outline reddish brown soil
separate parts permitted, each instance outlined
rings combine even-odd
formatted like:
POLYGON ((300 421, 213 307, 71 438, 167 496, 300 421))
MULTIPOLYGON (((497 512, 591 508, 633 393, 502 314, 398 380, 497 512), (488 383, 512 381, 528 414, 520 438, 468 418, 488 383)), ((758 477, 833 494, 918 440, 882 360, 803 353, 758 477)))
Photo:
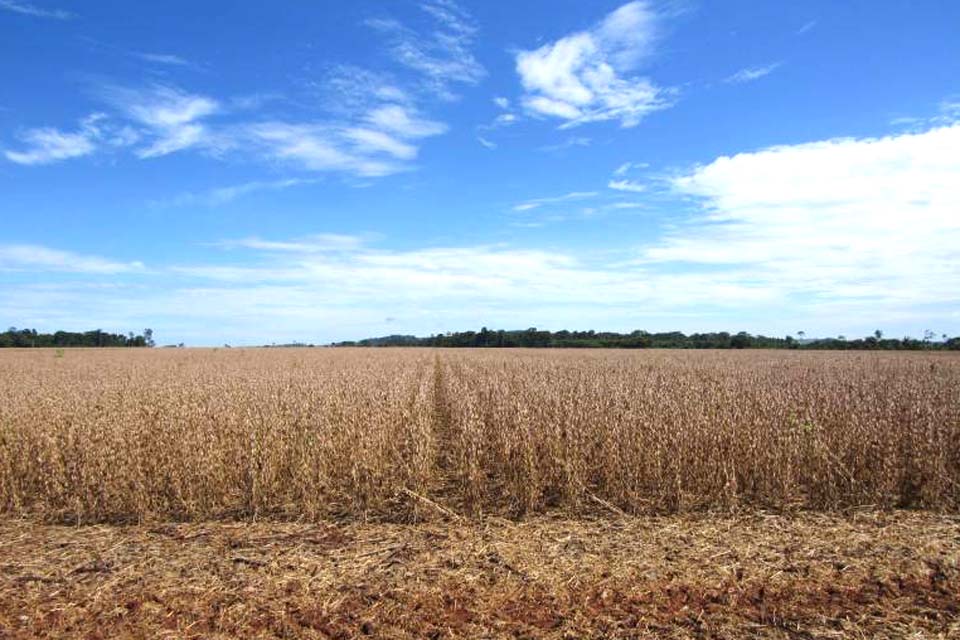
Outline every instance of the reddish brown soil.
POLYGON ((516 523, 500 520, 390 524, 199 523, 133 527, 99 526, 76 528, 10 520, 0 521, 0 638, 488 638, 821 637, 960 638, 960 518, 911 512, 861 512, 843 515, 818 514, 585 519, 540 518, 516 523))

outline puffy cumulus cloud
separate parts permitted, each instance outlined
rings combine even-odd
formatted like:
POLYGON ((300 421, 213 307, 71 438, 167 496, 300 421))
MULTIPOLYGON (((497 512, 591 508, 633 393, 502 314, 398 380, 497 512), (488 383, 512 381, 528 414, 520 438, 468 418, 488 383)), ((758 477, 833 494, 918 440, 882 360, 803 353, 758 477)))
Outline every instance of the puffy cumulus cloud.
POLYGON ((675 191, 701 201, 703 212, 644 253, 643 263, 687 263, 688 268, 741 269, 741 280, 791 293, 808 295, 820 301, 852 301, 906 305, 958 303, 960 292, 954 284, 960 280, 960 190, 956 187, 960 169, 960 122, 920 132, 876 138, 841 138, 803 144, 779 146, 717 159, 672 180, 675 191))
POLYGON ((566 121, 563 126, 568 127, 591 121, 619 120, 624 127, 634 127, 647 114, 670 105, 670 92, 654 85, 649 79, 630 74, 652 51, 657 38, 657 16, 648 3, 639 0, 622 5, 590 30, 573 33, 532 51, 520 51, 516 57, 516 68, 525 91, 522 102, 526 110, 533 115, 552 117, 566 121))

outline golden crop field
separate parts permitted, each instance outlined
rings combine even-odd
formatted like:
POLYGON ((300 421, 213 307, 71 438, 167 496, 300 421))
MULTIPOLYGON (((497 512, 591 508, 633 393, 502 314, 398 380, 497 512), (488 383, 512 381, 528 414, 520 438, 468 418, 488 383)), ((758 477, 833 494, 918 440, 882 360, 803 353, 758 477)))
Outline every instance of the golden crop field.
POLYGON ((957 637, 960 630, 960 358, 948 353, 877 352, 318 349, 4 350, 0 361, 0 637, 352 638, 957 637))
POLYGON ((956 511, 960 504, 960 359, 948 354, 746 352, 474 351, 293 349, 223 350, 89 350, 8 352, 0 357, 0 504, 5 512, 73 523, 249 518, 316 519, 334 517, 410 521, 438 515, 444 508, 461 515, 497 514, 511 517, 554 510, 657 514, 709 510, 773 509, 836 509, 865 505, 956 511))

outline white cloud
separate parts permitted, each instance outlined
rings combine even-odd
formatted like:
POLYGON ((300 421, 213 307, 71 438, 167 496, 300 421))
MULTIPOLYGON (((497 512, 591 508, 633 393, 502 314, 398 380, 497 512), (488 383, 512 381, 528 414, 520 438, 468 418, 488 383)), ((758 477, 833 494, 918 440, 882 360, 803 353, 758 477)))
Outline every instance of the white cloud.
POLYGON ((582 319, 582 310, 591 309, 590 325, 610 327, 612 322, 637 325, 638 318, 668 310, 675 315, 695 311, 700 319, 710 310, 769 300, 771 293, 743 285, 717 282, 701 275, 651 274, 643 268, 586 262, 568 253, 497 245, 423 248, 404 251, 375 249, 365 246, 331 251, 300 247, 301 241, 258 241, 249 245, 253 255, 234 265, 187 265, 174 269, 178 276, 190 280, 156 302, 143 304, 140 309, 179 308, 190 317, 208 317, 219 333, 238 318, 257 318, 257 322, 243 327, 248 340, 262 341, 263 318, 270 318, 271 336, 279 324, 303 331, 306 326, 324 336, 348 330, 357 338, 377 329, 358 329, 358 318, 393 316, 416 319, 419 325, 409 330, 424 334, 423 322, 444 322, 436 329, 463 329, 483 322, 500 326, 529 326, 543 322, 566 324, 572 313, 582 319))
POLYGON ((486 148, 492 150, 497 148, 498 146, 497 144, 492 142, 481 136, 477 136, 477 139, 480 144, 486 148))
POLYGON ((344 140, 343 131, 325 124, 295 124, 280 122, 267 122, 247 126, 244 134, 262 147, 265 153, 276 159, 294 163, 300 167, 312 171, 341 171, 368 177, 382 176, 401 171, 404 167, 390 158, 384 158, 374 146, 357 140, 350 146, 349 140, 344 140))
POLYGON ((214 188, 201 193, 184 193, 170 200, 155 203, 159 205, 182 206, 199 204, 209 206, 217 206, 231 202, 243 196, 260 191, 278 191, 297 186, 317 183, 317 179, 291 178, 267 181, 256 180, 230 186, 214 188))
POLYGON ((769 65, 749 67, 742 69, 724 79, 724 82, 732 84, 741 84, 757 80, 768 75, 781 66, 782 63, 776 62, 769 65))
POLYGON ((477 30, 470 15, 452 0, 428 0, 420 4, 420 8, 433 18, 438 28, 426 33, 414 30, 393 19, 378 19, 366 21, 368 25, 389 36, 391 54, 397 62, 421 74, 428 89, 445 99, 452 99, 456 97, 450 88, 453 83, 475 84, 487 74, 471 51, 477 30))
POLYGON ((346 138, 354 143, 358 149, 366 153, 374 154, 382 152, 402 160, 410 160, 416 157, 418 149, 414 146, 401 141, 384 132, 363 128, 347 128, 343 133, 346 138))
POLYGON ((448 126, 443 123, 420 118, 411 108, 397 104, 385 104, 374 109, 367 115, 366 119, 368 123, 386 132, 405 138, 421 138, 443 134, 448 130, 448 126))
MULTIPOLYGON (((364 177, 378 177, 412 169, 419 152, 419 141, 448 132, 448 125, 423 115, 419 103, 427 96, 451 97, 448 88, 455 83, 474 83, 485 73, 469 52, 476 30, 469 16, 451 0, 429 0, 420 5, 435 25, 430 33, 419 33, 391 20, 372 21, 374 26, 389 33, 390 52, 402 65, 418 70, 417 80, 398 84, 391 74, 352 66, 335 66, 320 83, 304 81, 300 90, 321 94, 320 113, 289 119, 258 119, 240 116, 242 112, 259 108, 266 100, 277 98, 271 93, 222 100, 162 84, 139 88, 110 85, 97 90, 98 97, 109 103, 124 126, 100 124, 71 131, 50 127, 28 130, 21 136, 27 148, 1 150, 10 161, 26 164, 41 164, 87 155, 105 147, 133 146, 134 154, 144 160, 191 149, 216 157, 241 155, 258 160, 287 163, 299 169, 316 172, 337 172, 364 177)), ((126 53, 157 64, 186 66, 191 62, 171 53, 140 52, 126 53)), ((172 202, 222 202, 236 197, 233 190, 218 194, 184 195, 172 202)), ((251 190, 274 188, 269 181, 256 181, 249 186, 251 190)))
POLYGON ((305 81, 305 88, 319 95, 323 108, 339 116, 353 118, 359 113, 365 113, 384 103, 411 105, 415 98, 391 74, 354 65, 341 64, 335 66, 325 74, 321 81, 305 81))
POLYGON ((113 274, 143 270, 144 266, 139 262, 122 263, 95 256, 84 255, 35 245, 0 245, 0 270, 35 271, 50 271, 74 273, 113 274))
POLYGON ((387 103, 374 108, 359 119, 360 124, 353 126, 336 123, 294 123, 276 122, 258 123, 245 126, 240 136, 252 140, 263 148, 269 156, 296 163, 303 168, 313 171, 341 171, 367 177, 383 176, 409 169, 408 163, 418 155, 418 148, 412 141, 444 133, 448 129, 445 124, 420 117, 414 108, 398 104, 387 103))
POLYGON ((561 142, 554 144, 540 147, 540 151, 554 152, 576 147, 586 147, 592 144, 592 138, 581 136, 572 136, 561 142))
POLYGON ((940 116, 938 118, 938 122, 951 122, 960 120, 960 98, 956 97, 953 97, 942 101, 939 105, 940 116))
POLYGON ((802 35, 806 33, 812 29, 817 25, 817 20, 812 20, 807 22, 798 29, 796 33, 798 35, 802 35))
MULTIPOLYGON (((623 260, 624 253, 587 255, 505 245, 419 247, 405 250, 376 248, 357 235, 322 234, 294 239, 248 238, 217 243, 224 254, 191 264, 170 265, 144 273, 154 284, 98 286, 96 280, 64 283, 0 284, 0 314, 63 326, 113 324, 154 327, 165 340, 212 344, 240 341, 256 344, 286 336, 315 342, 398 332, 425 333, 481 326, 573 328, 771 331, 770 322, 790 309, 790 330, 825 327, 850 334, 881 317, 885 324, 915 322, 950 332, 956 323, 956 223, 950 229, 933 215, 921 218, 920 225, 932 227, 923 238, 946 231, 951 236, 929 244, 932 258, 922 258, 919 270, 904 263, 895 244, 882 261, 830 264, 846 249, 833 246, 852 237, 837 231, 884 222, 863 217, 832 230, 819 227, 819 218, 802 217, 787 228, 737 213, 737 222, 720 223, 733 206, 779 211, 770 189, 752 195, 740 191, 759 188, 751 177, 757 165, 778 165, 777 176, 799 170, 798 187, 812 176, 804 169, 821 164, 823 157, 785 159, 809 149, 789 147, 744 154, 695 169, 676 181, 681 193, 705 199, 706 217, 673 234, 638 261, 623 260), (822 297, 806 309, 791 298, 799 292, 812 292, 822 297), (954 302, 946 311, 923 311, 925 302, 954 302), (384 317, 403 318, 405 325, 384 330, 384 317), (740 224, 727 234, 716 231, 723 224, 740 224), (689 262, 680 272, 669 264, 676 260, 689 262), (832 289, 825 286, 825 277, 834 278, 832 289), (769 152, 785 156, 753 158, 769 152), (803 249, 789 250, 794 241, 803 249)), ((31 261, 38 271, 82 264, 94 274, 140 268, 99 258, 83 264, 75 255, 56 252, 48 256, 13 259, 18 268, 31 261)), ((867 160, 877 151, 884 166, 892 155, 881 148, 854 153, 867 160)), ((938 132, 935 141, 915 141, 920 148, 955 143, 938 132)), ((872 141, 833 141, 829 144, 884 144, 892 139, 872 141)), ((947 164, 935 170, 941 179, 956 168, 947 164)), ((957 196, 949 194, 944 205, 954 212, 957 196)), ((919 238, 909 238, 908 245, 915 258, 919 238)), ((920 172, 939 165, 939 161, 925 163, 920 172)), ((559 199, 579 199, 576 191, 559 199)))
POLYGON ((526 211, 540 207, 544 205, 580 200, 589 199, 597 196, 599 192, 591 191, 589 192, 572 192, 559 196, 547 197, 532 199, 516 205, 513 208, 514 211, 526 211))
POLYGON ((612 174, 616 177, 621 177, 635 170, 645 169, 649 167, 649 163, 643 162, 633 162, 629 161, 623 163, 616 168, 612 174))
POLYGON ((509 109, 510 103, 508 99, 504 97, 494 97, 493 100, 494 104, 501 109, 509 109))
POLYGON ((124 147, 135 143, 138 135, 128 127, 119 127, 109 122, 108 117, 101 113, 94 113, 84 118, 76 131, 67 132, 51 127, 31 129, 20 135, 20 139, 27 144, 27 150, 5 150, 4 155, 9 161, 24 165, 42 165, 92 154, 104 145, 111 147, 124 147))
POLYGON ((176 66, 190 66, 191 63, 187 60, 179 56, 171 54, 165 54, 145 52, 137 52, 132 54, 145 61, 157 64, 160 64, 176 66))
MULTIPOLYGON (((154 158, 190 148, 198 148, 216 155, 237 152, 288 162, 310 171, 350 173, 366 177, 382 176, 410 169, 409 163, 418 155, 418 148, 414 141, 444 133, 448 130, 447 124, 423 117, 408 96, 398 87, 382 83, 374 87, 347 83, 345 68, 334 73, 334 82, 344 86, 344 102, 334 110, 339 118, 300 122, 270 121, 237 122, 229 125, 211 125, 206 119, 225 112, 220 102, 210 97, 189 93, 177 88, 159 85, 142 90, 110 86, 102 92, 106 99, 140 127, 140 135, 147 142, 135 152, 142 158, 154 158)), ((374 74, 379 82, 385 77, 374 74)))
POLYGON ((137 150, 137 155, 142 158, 151 158, 166 155, 192 147, 209 147, 213 144, 209 128, 200 121, 221 109, 218 101, 205 96, 186 93, 176 88, 157 85, 145 90, 140 90, 118 87, 109 87, 103 90, 104 97, 128 116, 147 130, 143 133, 152 140, 147 146, 137 150))
POLYGON ((636 182, 624 179, 619 180, 613 180, 609 181, 608 186, 611 189, 630 192, 642 192, 646 190, 646 186, 636 182))
POLYGON ((522 51, 517 54, 516 67, 525 91, 522 101, 527 111, 535 115, 555 117, 568 121, 562 126, 574 126, 585 122, 617 119, 625 127, 635 126, 647 114, 669 106, 668 93, 646 78, 629 75, 651 53, 656 40, 656 15, 646 2, 638 0, 621 6, 590 30, 574 33, 532 51, 522 51))
POLYGON ((94 152, 96 148, 93 138, 89 133, 84 131, 72 132, 63 132, 54 128, 38 128, 27 131, 19 137, 28 145, 28 149, 24 151, 17 151, 5 150, 4 154, 7 159, 18 164, 29 165, 45 164, 57 161, 88 155, 94 152))
POLYGON ((705 211, 644 252, 645 264, 683 262, 710 271, 721 266, 734 281, 751 282, 789 294, 812 296, 821 301, 865 301, 878 304, 916 305, 960 302, 960 241, 960 189, 956 187, 960 169, 960 123, 921 132, 864 139, 842 138, 804 144, 780 146, 718 159, 672 181, 679 194, 699 198, 705 211))
POLYGON ((14 0, 0 0, 0 9, 35 17, 47 18, 61 20, 67 20, 75 17, 75 14, 61 9, 44 9, 26 2, 21 2, 14 0))
POLYGON ((268 252, 295 253, 322 253, 334 251, 347 251, 360 249, 364 243, 363 238, 351 235, 326 233, 313 235, 293 241, 270 241, 255 237, 236 240, 227 240, 216 244, 226 248, 236 248, 249 249, 268 252))

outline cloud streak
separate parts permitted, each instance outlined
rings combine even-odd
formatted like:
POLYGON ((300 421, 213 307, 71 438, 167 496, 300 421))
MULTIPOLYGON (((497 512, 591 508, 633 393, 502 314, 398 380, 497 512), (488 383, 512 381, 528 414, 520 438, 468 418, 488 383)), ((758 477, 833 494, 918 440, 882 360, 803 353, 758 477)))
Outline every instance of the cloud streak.
POLYGON ((118 262, 96 256, 85 255, 36 245, 0 245, 0 270, 33 272, 42 271, 110 275, 143 271, 144 265, 140 262, 118 262))
POLYGON ((724 79, 724 82, 730 84, 742 84, 752 82, 770 74, 783 64, 779 62, 768 64, 769 65, 748 67, 740 70, 724 79))
POLYGON ((14 0, 0 0, 0 10, 6 10, 12 12, 35 17, 59 20, 68 20, 77 17, 73 13, 65 10, 57 9, 44 9, 26 2, 21 2, 14 0))
POLYGON ((513 206, 513 211, 521 212, 531 210, 546 205, 589 199, 599 195, 595 190, 588 192, 572 192, 558 196, 531 199, 513 206))
POLYGON ((179 56, 172 54, 167 54, 144 52, 136 52, 131 54, 140 59, 150 63, 175 66, 192 66, 189 61, 179 56))

